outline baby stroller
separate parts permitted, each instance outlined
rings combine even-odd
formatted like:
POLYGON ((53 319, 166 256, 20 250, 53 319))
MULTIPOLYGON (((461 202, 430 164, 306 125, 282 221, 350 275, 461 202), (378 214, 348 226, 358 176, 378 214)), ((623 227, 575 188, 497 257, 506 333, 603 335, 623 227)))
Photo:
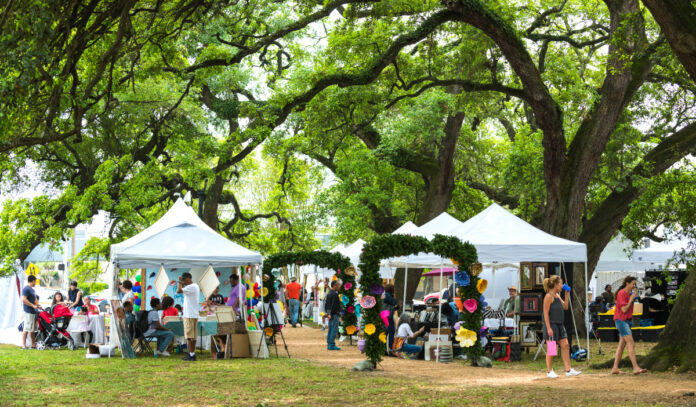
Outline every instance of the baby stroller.
POLYGON ((38 325, 38 329, 36 346, 38 350, 51 349, 56 349, 66 347, 71 350, 75 350, 75 343, 67 331, 67 329, 73 314, 68 307, 61 305, 57 305, 52 308, 48 308, 40 312, 37 317, 38 325))

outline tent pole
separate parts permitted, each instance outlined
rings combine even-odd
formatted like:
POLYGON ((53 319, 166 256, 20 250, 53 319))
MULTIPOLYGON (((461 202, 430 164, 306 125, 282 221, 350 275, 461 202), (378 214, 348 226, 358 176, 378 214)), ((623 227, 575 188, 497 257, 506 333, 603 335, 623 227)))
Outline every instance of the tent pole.
MULTIPOLYGON (((443 261, 441 260, 440 270, 439 289, 438 312, 438 331, 437 333, 438 337, 438 341, 440 341, 441 325, 441 321, 442 299, 442 289, 443 267, 443 261)), ((436 356, 436 363, 439 363, 439 355, 442 348, 438 345, 436 356)))
POLYGON ((408 263, 405 264, 405 269, 404 288, 403 299, 402 308, 402 312, 405 312, 406 308, 406 292, 407 288, 408 268, 408 263))
POLYGON ((587 299, 587 293, 589 289, 587 259, 584 264, 585 268, 585 281, 586 285, 584 303, 585 301, 585 321, 587 352, 587 357, 588 363, 590 360, 589 325, 589 318, 588 320, 589 312, 589 307, 587 299))

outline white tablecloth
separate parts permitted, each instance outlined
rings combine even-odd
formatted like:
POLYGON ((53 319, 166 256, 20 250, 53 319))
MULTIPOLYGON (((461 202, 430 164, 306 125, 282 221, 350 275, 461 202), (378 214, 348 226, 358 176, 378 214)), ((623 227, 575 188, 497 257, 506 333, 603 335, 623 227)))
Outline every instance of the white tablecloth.
MULTIPOLYGON (((80 323, 78 318, 74 317, 72 318, 68 327, 68 331, 75 343, 81 346, 85 344, 82 341, 81 333, 77 331, 91 331, 93 335, 92 343, 99 344, 103 344, 105 339, 105 318, 103 314, 101 315, 88 315, 83 317, 87 317, 87 324, 80 323)), ((88 334, 85 334, 85 340, 88 340, 88 334)))

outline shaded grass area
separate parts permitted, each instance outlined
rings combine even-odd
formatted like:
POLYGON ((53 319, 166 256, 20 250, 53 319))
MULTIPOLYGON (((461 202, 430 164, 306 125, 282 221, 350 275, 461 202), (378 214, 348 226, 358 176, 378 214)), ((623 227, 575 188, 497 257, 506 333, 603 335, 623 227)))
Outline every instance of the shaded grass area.
MULTIPOLYGON (((417 378, 417 371, 412 378, 391 377, 384 372, 364 373, 292 359, 259 359, 211 360, 208 353, 199 354, 199 361, 191 363, 181 361, 179 357, 162 358, 142 357, 135 360, 123 360, 119 357, 92 360, 84 358, 84 350, 23 351, 13 346, 0 346, 0 406, 29 405, 224 405, 267 406, 290 405, 296 406, 317 405, 413 405, 441 406, 464 405, 488 406, 509 405, 523 406, 549 404, 549 395, 558 392, 543 386, 472 387, 453 385, 442 385, 417 378)), ((605 393, 568 389, 560 398, 551 397, 553 404, 572 405, 606 404, 611 397, 605 393)), ((611 405, 642 405, 640 401, 623 402, 614 399, 611 405)), ((527 363, 502 365, 511 368, 523 368, 527 363)), ((485 374, 495 372, 497 368, 481 370, 485 374)), ((458 373, 453 365, 453 375, 458 373)))

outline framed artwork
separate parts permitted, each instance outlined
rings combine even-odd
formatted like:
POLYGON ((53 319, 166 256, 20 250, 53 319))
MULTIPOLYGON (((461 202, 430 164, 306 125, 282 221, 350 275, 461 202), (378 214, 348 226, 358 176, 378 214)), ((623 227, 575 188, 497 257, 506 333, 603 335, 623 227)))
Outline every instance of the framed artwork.
POLYGON ((533 263, 533 274, 534 288, 543 288, 543 283, 544 279, 548 277, 548 263, 533 263))
POLYGON ((537 294, 521 294, 520 297, 521 304, 520 315, 532 316, 541 315, 541 295, 537 294))
POLYGON ((532 346, 536 345, 536 322, 530 321, 521 321, 520 324, 520 341, 522 346, 532 346))
POLYGON ((112 298, 111 303, 112 311, 122 355, 122 358, 135 358, 135 355, 131 345, 130 338, 127 332, 125 311, 120 300, 113 300, 112 298))
POLYGON ((532 290, 533 286, 532 263, 528 262, 520 262, 520 290, 532 290))

